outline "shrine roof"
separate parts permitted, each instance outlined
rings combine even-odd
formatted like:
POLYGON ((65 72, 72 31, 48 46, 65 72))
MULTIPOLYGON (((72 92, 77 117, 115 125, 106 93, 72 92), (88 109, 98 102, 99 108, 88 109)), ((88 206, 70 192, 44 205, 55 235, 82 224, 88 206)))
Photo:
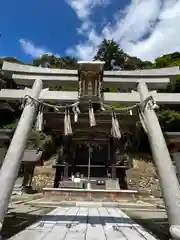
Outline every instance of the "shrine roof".
MULTIPOLYGON (((97 137, 104 137, 109 135, 110 133, 111 128, 112 124, 112 119, 111 112, 105 112, 107 111, 99 113, 95 113, 96 124, 97 124, 95 127, 91 128, 89 124, 89 114, 87 113, 81 113, 78 118, 78 122, 74 124, 74 116, 75 115, 71 114, 71 122, 73 133, 73 137, 76 138, 81 138, 86 136, 93 135, 97 137)), ((45 129, 47 129, 47 131, 58 132, 64 133, 64 112, 59 113, 51 112, 44 112, 44 117, 43 117, 45 125, 45 129)), ((127 113, 121 113, 123 114, 117 115, 117 118, 119 122, 120 128, 124 131, 126 131, 130 129, 134 129, 136 125, 136 123, 139 119, 137 115, 134 112, 133 116, 132 116, 127 113)))

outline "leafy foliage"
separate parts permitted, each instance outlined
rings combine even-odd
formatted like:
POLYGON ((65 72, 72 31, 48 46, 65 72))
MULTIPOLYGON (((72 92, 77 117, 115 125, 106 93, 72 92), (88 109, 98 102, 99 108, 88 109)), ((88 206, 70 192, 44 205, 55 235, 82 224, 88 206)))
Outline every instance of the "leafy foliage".
POLYGON ((102 43, 100 45, 96 55, 94 58, 94 60, 98 60, 105 61, 105 70, 112 70, 112 60, 115 60, 114 65, 121 66, 119 67, 123 68, 125 61, 126 54, 124 52, 115 41, 111 40, 108 40, 104 39, 102 43))
POLYGON ((34 60, 33 63, 34 66, 41 66, 39 65, 44 66, 47 62, 49 66, 49 67, 53 68, 66 69, 76 69, 77 67, 77 63, 76 59, 68 57, 59 58, 55 56, 44 55, 42 56, 41 57, 34 60))
POLYGON ((132 70, 150 68, 152 65, 152 63, 148 61, 143 61, 140 59, 139 58, 130 56, 124 52, 116 42, 112 40, 108 40, 104 39, 100 45, 96 55, 95 54, 94 60, 98 60, 105 61, 105 70, 113 70, 112 61, 114 62, 114 66, 119 67, 119 69, 126 70, 132 70))

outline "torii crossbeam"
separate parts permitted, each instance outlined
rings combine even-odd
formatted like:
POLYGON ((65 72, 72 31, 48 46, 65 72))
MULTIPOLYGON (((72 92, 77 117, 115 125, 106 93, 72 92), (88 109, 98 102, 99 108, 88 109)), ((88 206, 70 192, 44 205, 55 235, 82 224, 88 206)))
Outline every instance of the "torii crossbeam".
MULTIPOLYGON (((163 134, 153 107, 146 102, 149 96, 153 97, 157 104, 180 104, 180 94, 149 92, 149 89, 153 89, 165 88, 169 82, 175 81, 175 77, 180 74, 179 67, 149 70, 127 71, 103 71, 104 62, 79 62, 77 70, 53 69, 30 66, 4 62, 2 68, 5 74, 12 77, 18 85, 34 86, 30 89, 26 88, 22 90, 12 90, 2 89, 0 92, 0 100, 21 100, 27 95, 35 99, 51 102, 72 103, 76 101, 85 102, 89 101, 109 104, 114 103, 143 103, 142 110, 153 157, 156 165, 170 225, 170 230, 172 237, 180 239, 179 225, 180 227, 180 188, 166 144, 164 139, 163 134), (63 86, 70 85, 76 87, 76 91, 71 92, 67 91, 50 91, 47 89, 43 89, 43 84, 45 88, 54 85, 59 85, 63 86), (128 92, 125 93, 102 93, 102 87, 117 87, 128 92)), ((0 222, 2 227, 3 222, 13 187, 19 168, 21 159, 27 142, 28 136, 33 124, 35 117, 37 104, 28 99, 22 114, 18 125, 10 145, 2 167, 0 173, 0 222)))

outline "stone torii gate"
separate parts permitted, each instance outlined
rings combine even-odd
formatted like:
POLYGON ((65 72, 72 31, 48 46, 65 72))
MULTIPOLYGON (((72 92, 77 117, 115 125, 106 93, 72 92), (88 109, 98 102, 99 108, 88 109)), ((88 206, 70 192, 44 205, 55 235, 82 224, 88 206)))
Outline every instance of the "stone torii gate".
POLYGON ((132 104, 141 103, 141 109, 143 113, 144 122, 158 174, 167 212, 170 226, 170 232, 173 238, 180 239, 180 188, 167 147, 154 108, 156 104, 180 104, 180 94, 160 93, 148 90, 154 89, 165 88, 170 81, 175 81, 175 77, 180 74, 179 67, 149 70, 127 71, 103 71, 104 62, 79 62, 78 66, 78 70, 54 69, 45 68, 23 65, 13 63, 3 62, 3 69, 5 74, 12 77, 18 85, 23 85, 32 86, 32 89, 27 88, 19 90, 13 90, 1 89, 0 94, 0 100, 23 100, 26 95, 31 96, 26 99, 25 106, 5 158, 0 173, 0 219, 1 229, 3 223, 12 191, 26 145, 28 139, 28 135, 31 129, 36 116, 37 101, 31 101, 34 99, 49 102, 73 103, 78 101, 86 102, 90 101, 108 104, 115 103, 121 103, 132 104), (52 84, 65 86, 69 84, 78 88, 78 91, 68 92, 70 91, 49 91, 46 87, 54 85, 52 84), (116 87, 130 92, 106 93, 102 93, 102 87, 116 87))

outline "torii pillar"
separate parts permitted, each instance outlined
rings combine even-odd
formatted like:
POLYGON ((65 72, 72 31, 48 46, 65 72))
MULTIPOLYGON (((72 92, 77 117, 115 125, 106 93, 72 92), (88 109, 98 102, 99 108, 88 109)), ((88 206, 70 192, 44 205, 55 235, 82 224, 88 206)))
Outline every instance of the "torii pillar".
MULTIPOLYGON (((6 155, 2 166, 0 172, 0 230, 1 230, 11 196, 16 178, 17 177, 20 166, 21 160, 22 157, 27 144, 29 133, 32 127, 36 113, 36 108, 37 104, 33 103, 31 99, 27 99, 27 101, 23 111, 17 127, 6 155)), ((43 85, 41 80, 39 79, 38 79, 34 82, 31 93, 31 97, 38 99, 43 85)))
MULTIPOLYGON (((170 232, 174 240, 175 239, 180 239, 180 188, 169 152, 166 143, 156 114, 153 109, 148 108, 148 104, 147 103, 144 109, 145 125, 147 129, 147 133, 152 153, 153 157, 157 170, 159 178, 161 188, 164 199, 166 209, 170 226, 170 232)), ((139 82, 137 88, 140 96, 141 102, 145 101, 148 96, 149 96, 149 92, 147 86, 145 82, 139 82)))

